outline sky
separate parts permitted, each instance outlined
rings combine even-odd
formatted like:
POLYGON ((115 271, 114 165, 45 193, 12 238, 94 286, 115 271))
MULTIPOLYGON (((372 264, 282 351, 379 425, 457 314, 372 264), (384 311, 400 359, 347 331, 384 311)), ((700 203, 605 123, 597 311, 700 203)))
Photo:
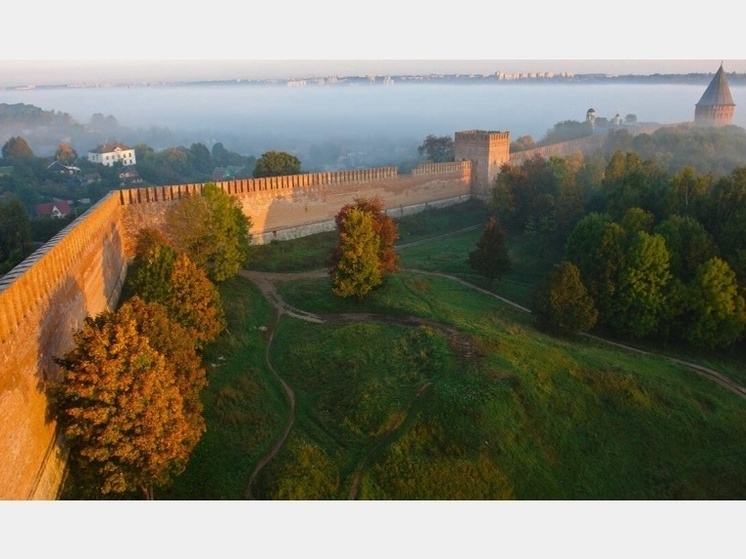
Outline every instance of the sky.
POLYGON ((746 45, 741 39, 740 20, 735 17, 708 23, 698 13, 655 6, 647 0, 629 0, 615 8, 584 0, 570 0, 560 3, 547 0, 503 5, 475 0, 461 0, 446 10, 431 3, 387 0, 353 5, 344 0, 288 1, 247 6, 227 0, 212 0, 208 3, 179 5, 132 0, 122 7, 102 9, 100 2, 75 0, 42 20, 37 3, 15 2, 3 9, 5 25, 0 38, 0 86, 81 82, 123 82, 234 79, 295 78, 335 75, 522 72, 682 73, 695 72, 714 73, 722 60, 727 72, 746 72, 746 45), (34 22, 26 25, 11 22, 34 22))

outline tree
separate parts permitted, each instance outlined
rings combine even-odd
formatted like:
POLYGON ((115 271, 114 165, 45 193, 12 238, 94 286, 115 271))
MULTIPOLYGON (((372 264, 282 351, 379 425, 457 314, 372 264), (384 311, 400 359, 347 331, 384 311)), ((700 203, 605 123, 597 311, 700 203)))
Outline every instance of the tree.
POLYGON ((339 226, 339 232, 338 259, 330 271, 333 292, 340 297, 356 296, 359 300, 371 290, 382 283, 381 269, 378 256, 380 245, 380 236, 376 234, 373 217, 368 213, 358 208, 351 208, 346 214, 339 226))
POLYGON ((663 237, 642 231, 637 233, 627 251, 624 267, 619 271, 618 290, 612 304, 612 312, 606 319, 615 331, 635 337, 643 337, 652 334, 658 326, 666 311, 668 287, 671 276, 669 269, 669 255, 663 237))
POLYGON ((65 165, 70 165, 77 159, 78 155, 75 149, 71 146, 63 143, 59 145, 55 153, 55 160, 65 165))
POLYGON ((582 218, 573 229, 566 243, 565 250, 565 259, 575 264, 580 270, 582 282, 588 289, 600 314, 599 320, 604 323, 612 314, 612 305, 619 287, 619 274, 625 265, 625 252, 627 235, 624 229, 607 214, 593 212, 582 218))
POLYGON ((455 156, 454 151, 454 144, 453 139, 449 136, 437 136, 430 134, 425 139, 422 144, 417 148, 420 155, 424 155, 428 161, 437 162, 444 162, 453 161, 455 156))
POLYGON ((30 221, 20 200, 14 194, 6 197, 0 197, 0 274, 6 273, 30 254, 32 247, 30 221))
POLYGON ((175 381, 183 400, 185 418, 190 427, 184 442, 190 448, 194 448, 206 429, 203 413, 203 406, 200 396, 202 391, 207 385, 206 372, 202 365, 195 340, 189 331, 171 319, 167 307, 157 302, 146 302, 136 295, 127 302, 132 306, 133 313, 138 319, 138 331, 149 339, 151 346, 162 355, 174 369, 175 381))
POLYGON ((213 168, 211 154, 210 150, 203 143, 192 143, 187 154, 188 160, 193 169, 198 173, 205 174, 205 175, 210 174, 213 168))
POLYGON ((597 323, 598 313, 592 299, 581 280, 579 268, 570 262, 565 261, 555 265, 547 277, 541 282, 534 295, 534 313, 537 318, 539 326, 556 333, 562 331, 577 331, 584 332, 590 330, 597 323))
POLYGON ((4 145, 2 149, 2 154, 3 158, 14 159, 12 158, 21 159, 29 159, 34 157, 34 154, 26 140, 22 137, 11 137, 4 145))
POLYGON ((271 150, 263 154, 256 162, 253 175, 256 178, 290 175, 300 174, 301 163, 299 159, 295 156, 286 152, 277 151, 271 150))
POLYGON ((474 250, 469 253, 468 262, 471 268, 488 279, 488 285, 491 286, 494 280, 511 269, 511 263, 507 248, 505 232, 495 217, 490 217, 474 250))
POLYGON ((237 200, 211 182, 203 186, 202 196, 194 195, 184 198, 167 210, 165 232, 171 243, 183 250, 196 265, 204 270, 212 281, 221 282, 234 276, 248 261, 251 239, 249 231, 251 224, 250 219, 243 213, 237 200))
MULTIPOLYGON (((355 198, 354 203, 343 206, 335 217, 336 230, 341 230, 341 225, 346 218, 349 211, 355 208, 369 214, 373 220, 374 230, 380 241, 378 256, 380 271, 382 278, 388 274, 397 272, 399 268, 399 258, 395 248, 395 242, 399 237, 397 228, 393 219, 385 214, 383 208, 383 202, 380 197, 368 198, 355 198)), ((340 258, 339 245, 332 252, 331 260, 327 267, 335 267, 340 258)))
POLYGON ((201 268, 197 267, 186 254, 167 244, 154 243, 149 245, 143 240, 142 245, 147 247, 143 252, 136 255, 131 270, 128 274, 125 292, 141 297, 145 302, 157 302, 164 306, 170 319, 177 323, 188 332, 196 347, 200 348, 214 339, 225 328, 225 318, 219 293, 201 268))
POLYGON ((712 180, 712 177, 698 175, 693 167, 687 166, 673 176, 666 195, 666 209, 669 214, 691 215, 695 215, 700 211, 703 205, 712 180))
POLYGON ((717 256, 717 248, 712 237, 696 219, 690 216, 672 215, 657 226, 654 231, 663 237, 670 255, 671 273, 685 283, 692 280, 698 267, 712 257, 717 256))
POLYGON ((689 314, 684 333, 684 338, 694 345, 712 348, 726 347, 736 341, 743 333, 746 326, 746 304, 743 297, 739 294, 735 273, 725 261, 714 256, 699 266, 696 272, 696 276, 689 289, 689 314))
POLYGON ((52 408, 71 451, 71 460, 79 473, 96 485, 102 494, 122 494, 139 490, 148 498, 152 498, 154 488, 164 486, 184 469, 194 442, 199 438, 188 421, 173 365, 153 347, 148 337, 140 333, 138 318, 131 305, 125 302, 118 311, 108 311, 86 319, 82 329, 74 334, 75 347, 56 361, 61 366, 62 380, 51 387, 52 408))

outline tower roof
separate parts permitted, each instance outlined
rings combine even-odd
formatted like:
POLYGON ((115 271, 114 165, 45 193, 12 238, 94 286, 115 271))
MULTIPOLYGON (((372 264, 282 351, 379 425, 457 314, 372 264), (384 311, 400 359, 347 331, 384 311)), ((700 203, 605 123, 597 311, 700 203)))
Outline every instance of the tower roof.
POLYGON ((735 106, 730 91, 725 72, 721 63, 720 67, 697 104, 699 106, 709 106, 728 105, 735 106))

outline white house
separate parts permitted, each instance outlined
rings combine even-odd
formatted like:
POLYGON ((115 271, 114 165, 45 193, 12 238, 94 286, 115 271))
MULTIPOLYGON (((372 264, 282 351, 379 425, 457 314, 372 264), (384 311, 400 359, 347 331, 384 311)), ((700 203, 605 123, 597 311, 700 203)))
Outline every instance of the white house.
POLYGON ((117 142, 100 145, 94 149, 88 152, 87 157, 89 161, 109 166, 113 166, 116 162, 121 161, 126 166, 135 165, 136 161, 135 150, 121 143, 117 142))

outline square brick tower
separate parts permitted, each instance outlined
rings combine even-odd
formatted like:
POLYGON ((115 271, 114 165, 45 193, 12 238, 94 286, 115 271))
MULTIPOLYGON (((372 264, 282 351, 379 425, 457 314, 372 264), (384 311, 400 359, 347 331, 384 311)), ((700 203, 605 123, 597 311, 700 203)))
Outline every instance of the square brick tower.
POLYGON ((495 179, 500 169, 501 165, 508 162, 510 157, 510 147, 509 132, 493 131, 470 130, 455 133, 454 151, 456 161, 468 160, 472 162, 472 195, 478 198, 484 199, 488 198, 490 191, 494 185, 495 179))

